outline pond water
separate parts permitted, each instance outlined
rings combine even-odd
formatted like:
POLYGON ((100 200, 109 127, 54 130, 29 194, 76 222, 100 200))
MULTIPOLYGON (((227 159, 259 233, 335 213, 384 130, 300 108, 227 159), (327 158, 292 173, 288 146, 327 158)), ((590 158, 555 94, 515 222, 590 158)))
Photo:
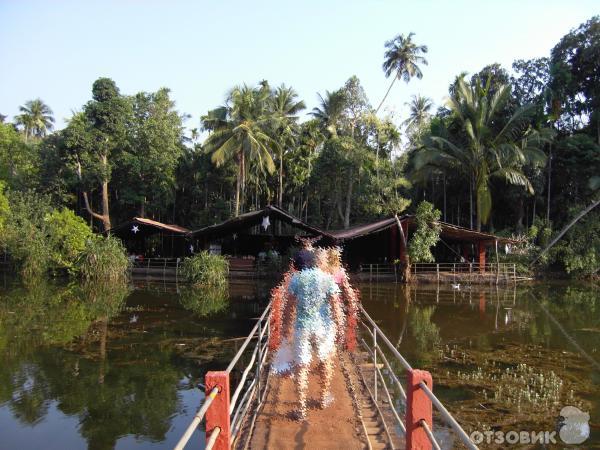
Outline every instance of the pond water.
MULTIPOLYGON (((240 341, 231 338, 245 336, 268 300, 270 284, 234 283, 226 290, 209 292, 168 284, 137 284, 133 286, 88 286, 41 283, 26 287, 6 283, 0 291, 0 449, 139 449, 172 448, 190 422, 204 396, 198 384, 207 370, 224 369, 240 341)), ((600 347, 600 301, 597 288, 575 284, 538 284, 503 287, 462 287, 459 291, 437 286, 407 287, 384 282, 360 285, 364 306, 414 367, 432 371, 434 389, 468 431, 494 429, 539 430, 554 429, 561 406, 574 405, 590 413, 592 434, 585 447, 600 446, 600 367, 596 361, 600 347)), ((203 433, 198 431, 192 439, 202 449, 203 433)))

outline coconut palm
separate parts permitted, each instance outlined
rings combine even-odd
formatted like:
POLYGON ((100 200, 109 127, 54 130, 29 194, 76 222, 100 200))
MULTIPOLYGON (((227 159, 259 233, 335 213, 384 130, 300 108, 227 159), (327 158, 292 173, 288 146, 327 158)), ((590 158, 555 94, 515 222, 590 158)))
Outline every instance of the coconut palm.
POLYGON ((423 75, 421 70, 419 64, 428 65, 427 59, 420 55, 428 52, 427 46, 423 45, 417 45, 411 40, 415 33, 411 33, 407 36, 400 34, 393 39, 385 43, 386 51, 384 57, 383 70, 387 79, 393 74, 392 81, 385 95, 376 110, 377 113, 385 101, 394 84, 397 79, 402 79, 408 83, 414 76, 421 79, 423 75))
POLYGON ((408 134, 412 137, 419 137, 419 136, 424 124, 428 121, 431 116, 430 112, 433 106, 433 102, 430 98, 419 95, 415 96, 413 95, 410 102, 405 103, 409 108, 409 117, 404 121, 408 134))
POLYGON ((279 173, 278 206, 282 208, 283 198, 283 165, 284 149, 293 147, 297 134, 297 123, 298 119, 297 114, 306 107, 303 101, 298 99, 298 95, 295 90, 283 84, 274 91, 270 102, 272 118, 275 132, 279 142, 279 173))
POLYGON ((309 114, 311 115, 320 122, 322 129, 329 131, 330 134, 335 135, 337 134, 337 123, 344 109, 346 101, 344 94, 342 90, 331 92, 327 90, 325 96, 319 94, 320 106, 314 108, 309 114))
POLYGON ((27 102, 19 108, 21 113, 16 118, 16 123, 23 127, 23 131, 25 134, 26 141, 31 136, 41 137, 45 136, 48 131, 52 130, 54 122, 53 113, 49 106, 45 104, 40 98, 27 102))
POLYGON ((494 95, 489 96, 489 82, 483 87, 478 80, 471 86, 461 77, 457 82, 454 94, 449 98, 447 105, 462 128, 465 136, 464 142, 453 142, 446 136, 430 136, 426 145, 415 154, 415 167, 417 171, 429 166, 445 169, 451 168, 464 170, 469 174, 476 197, 477 230, 481 230, 481 223, 487 223, 491 212, 492 202, 490 187, 492 178, 496 177, 504 179, 508 183, 525 187, 532 194, 533 187, 521 168, 526 164, 543 164, 546 158, 541 148, 550 138, 547 132, 539 132, 529 128, 528 120, 534 107, 528 105, 517 109, 501 128, 492 123, 504 106, 510 95, 510 85, 502 85, 494 95))
POLYGON ((271 154, 276 152, 279 148, 278 143, 266 132, 270 119, 268 112, 269 89, 258 88, 254 89, 245 85, 234 87, 228 96, 227 104, 209 112, 201 118, 203 129, 210 131, 210 135, 204 143, 205 151, 212 154, 211 159, 215 165, 220 166, 231 160, 235 161, 238 167, 236 187, 235 216, 240 214, 240 206, 244 200, 245 184, 247 168, 247 161, 254 162, 255 169, 260 172, 265 171, 271 174, 276 170, 271 154))

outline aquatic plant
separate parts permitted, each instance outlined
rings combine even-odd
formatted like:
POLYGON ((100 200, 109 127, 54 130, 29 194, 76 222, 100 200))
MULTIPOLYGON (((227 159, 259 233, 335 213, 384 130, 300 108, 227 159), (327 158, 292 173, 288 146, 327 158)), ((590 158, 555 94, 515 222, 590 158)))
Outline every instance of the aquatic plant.
POLYGON ((120 240, 110 236, 106 237, 96 236, 86 241, 86 246, 75 264, 75 269, 81 278, 88 281, 120 281, 127 279, 130 266, 130 261, 120 240))
POLYGON ((181 267, 181 273, 187 281, 195 285, 212 286, 221 286, 226 285, 229 268, 229 264, 226 258, 220 255, 215 255, 203 251, 191 257, 185 258, 181 267))

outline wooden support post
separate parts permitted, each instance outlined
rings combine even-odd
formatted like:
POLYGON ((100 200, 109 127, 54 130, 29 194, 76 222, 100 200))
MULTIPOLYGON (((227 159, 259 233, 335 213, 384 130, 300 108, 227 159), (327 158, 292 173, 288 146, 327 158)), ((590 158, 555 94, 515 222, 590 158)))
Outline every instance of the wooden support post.
POLYGON ((430 390, 433 390, 432 378, 429 372, 415 369, 407 372, 407 402, 405 424, 406 422, 406 450, 428 450, 432 449, 432 445, 427 436, 426 432, 420 424, 421 420, 425 421, 431 430, 433 430, 433 422, 432 418, 433 412, 431 401, 419 385, 422 382, 427 385, 430 390))
POLYGON ((206 412, 206 439, 208 440, 213 430, 217 427, 221 429, 220 433, 213 448, 216 450, 230 450, 231 446, 231 437, 229 407, 230 409, 230 391, 229 374, 225 371, 208 371, 205 376, 205 388, 206 396, 216 385, 219 389, 219 393, 215 398, 213 402, 206 412))
POLYGON ((437 282, 439 286, 440 278, 439 263, 436 263, 436 267, 437 281, 437 282))
POLYGON ((479 265, 479 269, 481 273, 485 272, 486 256, 486 249, 485 242, 483 241, 479 241, 478 244, 479 265))

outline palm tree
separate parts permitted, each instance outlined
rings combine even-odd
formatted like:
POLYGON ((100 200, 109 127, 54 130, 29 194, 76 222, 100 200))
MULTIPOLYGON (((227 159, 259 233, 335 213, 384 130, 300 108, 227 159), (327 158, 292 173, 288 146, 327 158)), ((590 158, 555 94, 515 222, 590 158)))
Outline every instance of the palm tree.
POLYGON ((210 131, 210 135, 204 142, 205 151, 212 154, 211 159, 215 165, 220 166, 231 160, 235 160, 238 167, 236 186, 235 217, 240 214, 240 206, 244 200, 247 160, 254 161, 256 170, 260 172, 265 170, 271 174, 276 170, 271 154, 278 150, 278 143, 266 132, 270 119, 267 108, 269 96, 269 90, 261 88, 251 88, 245 85, 234 87, 228 96, 227 104, 209 112, 201 118, 203 129, 210 131))
POLYGON ((524 164, 544 164, 546 156, 540 148, 549 140, 548 133, 535 131, 529 128, 528 119, 533 108, 527 105, 516 110, 499 131, 492 125, 497 113, 503 108, 510 95, 510 85, 501 85, 493 96, 489 96, 489 82, 483 87, 478 80, 473 86, 467 84, 462 77, 457 82, 455 91, 448 101, 448 106, 464 132, 465 138, 464 143, 452 142, 447 136, 430 136, 426 145, 415 154, 415 168, 419 170, 429 166, 445 169, 452 167, 465 169, 469 174, 476 197, 477 230, 481 230, 481 223, 487 223, 491 212, 492 200, 490 191, 491 179, 495 177, 502 178, 508 183, 525 187, 532 194, 534 189, 522 169, 524 164))
POLYGON ((40 98, 27 102, 19 108, 21 114, 16 117, 16 124, 22 126, 24 131, 26 140, 32 136, 41 137, 45 136, 48 131, 52 130, 54 122, 53 113, 49 106, 45 104, 40 98))
POLYGON ((298 95, 295 90, 283 84, 273 92, 270 103, 275 132, 278 137, 279 145, 279 177, 278 206, 282 208, 283 198, 283 158, 285 148, 290 148, 294 146, 297 134, 297 114, 306 107, 303 101, 298 99, 298 95))
POLYGON ((385 101, 392 87, 397 79, 402 79, 408 83, 414 76, 421 79, 423 75, 421 70, 419 64, 428 65, 427 59, 420 55, 428 52, 428 47, 424 45, 418 46, 411 40, 415 33, 411 33, 406 37, 400 33, 393 39, 385 43, 386 51, 384 55, 383 70, 387 79, 393 74, 393 79, 387 91, 375 112, 377 113, 385 101))
POLYGON ((430 112, 433 106, 433 102, 430 98, 419 95, 415 96, 413 95, 410 102, 407 102, 406 105, 409 106, 409 117, 404 122, 408 132, 411 137, 419 137, 424 124, 428 121, 431 115, 430 112))
POLYGON ((344 109, 346 102, 344 94, 342 90, 332 92, 328 91, 327 90, 324 98, 321 94, 317 94, 320 100, 320 106, 314 108, 309 114, 319 121, 323 129, 328 131, 332 135, 337 135, 337 123, 344 109))

